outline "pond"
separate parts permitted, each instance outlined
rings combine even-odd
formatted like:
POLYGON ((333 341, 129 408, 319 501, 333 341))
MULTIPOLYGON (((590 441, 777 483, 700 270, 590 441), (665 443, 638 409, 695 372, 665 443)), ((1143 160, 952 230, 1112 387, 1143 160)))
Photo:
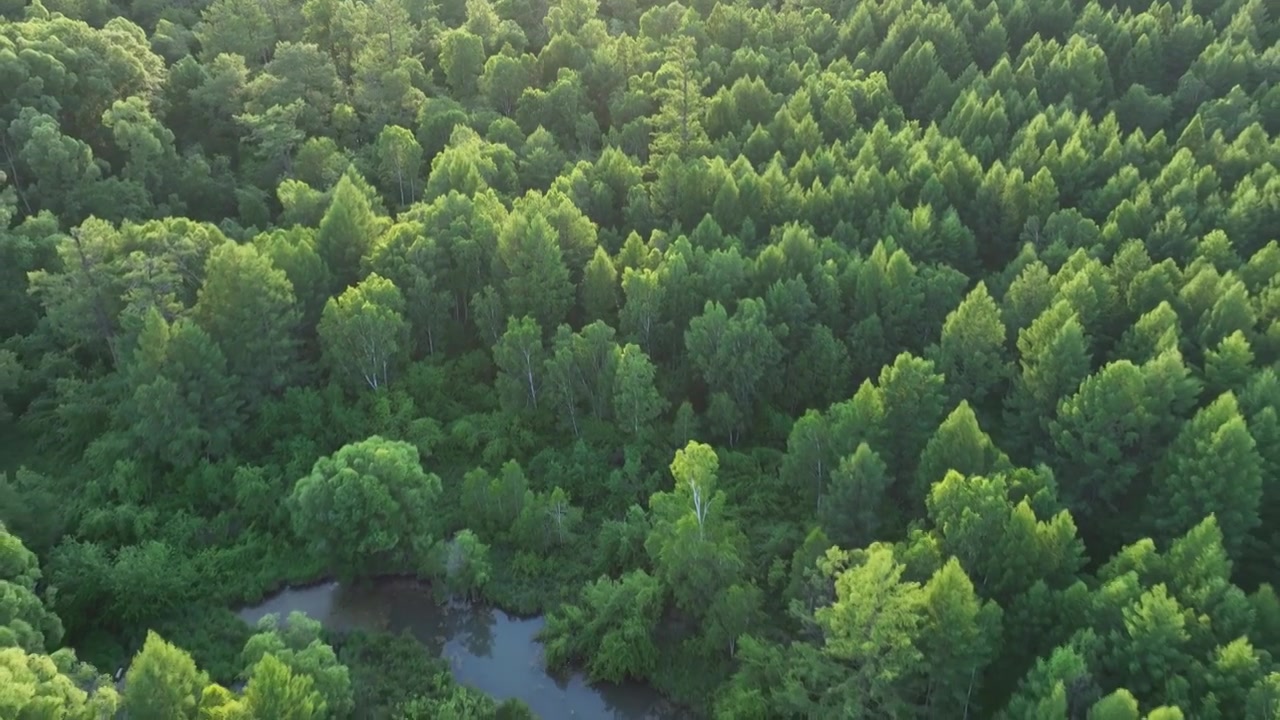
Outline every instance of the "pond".
POLYGON ((450 664, 456 681, 484 692, 498 700, 521 699, 542 719, 589 718, 626 720, 671 719, 682 717, 652 688, 639 684, 591 684, 579 673, 562 679, 548 675, 542 663, 542 646, 535 638, 544 622, 542 617, 518 618, 496 609, 454 604, 440 606, 433 598, 429 588, 409 580, 389 579, 359 586, 346 586, 335 582, 281 591, 253 607, 240 610, 238 615, 251 625, 270 613, 282 617, 299 610, 334 631, 361 630, 399 633, 406 630, 450 664))

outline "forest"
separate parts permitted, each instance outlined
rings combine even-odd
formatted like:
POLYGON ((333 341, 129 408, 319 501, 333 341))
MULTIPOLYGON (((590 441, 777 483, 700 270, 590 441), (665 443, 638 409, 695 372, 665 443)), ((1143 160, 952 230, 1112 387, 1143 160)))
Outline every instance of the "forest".
POLYGON ((521 701, 500 702, 453 679, 449 664, 403 634, 334 632, 301 615, 248 626, 233 611, 289 585, 417 577, 440 597, 547 617, 540 638, 551 671, 651 686, 684 712, 719 720, 770 718, 1072 720, 1280 720, 1280 410, 1280 19, 1265 0, 438 0, 0 0, 0 719, 307 720, 533 717, 521 701))

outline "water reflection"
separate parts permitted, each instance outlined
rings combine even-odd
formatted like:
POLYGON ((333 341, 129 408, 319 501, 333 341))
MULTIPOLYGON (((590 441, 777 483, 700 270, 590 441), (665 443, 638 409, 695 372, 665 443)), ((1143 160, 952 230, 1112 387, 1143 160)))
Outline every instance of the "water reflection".
POLYGON ((269 613, 284 616, 293 611, 302 611, 331 629, 341 631, 358 629, 397 632, 407 630, 432 651, 448 661, 457 680, 501 700, 518 697, 542 718, 612 718, 623 720, 679 718, 653 689, 635 683, 590 685, 581 674, 555 679, 544 671, 541 645, 534 638, 543 625, 543 618, 515 618, 500 610, 455 604, 439 605, 425 586, 408 580, 388 580, 348 586, 331 583, 284 591, 238 613, 250 625, 269 613))

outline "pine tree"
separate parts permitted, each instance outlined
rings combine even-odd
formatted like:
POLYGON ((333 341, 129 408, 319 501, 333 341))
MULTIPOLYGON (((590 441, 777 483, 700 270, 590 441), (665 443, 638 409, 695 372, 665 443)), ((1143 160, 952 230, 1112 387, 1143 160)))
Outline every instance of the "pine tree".
POLYGON ((985 669, 996 657, 1000 648, 1001 610, 995 603, 982 600, 975 592, 974 586, 957 560, 952 557, 923 587, 924 622, 921 629, 919 644, 927 670, 927 685, 924 702, 928 717, 967 717, 978 695, 985 669))
POLYGON ((708 81, 699 68, 695 39, 687 35, 679 35, 667 46, 665 62, 657 74, 659 84, 658 97, 661 109, 654 121, 656 130, 650 152, 651 164, 657 168, 669 156, 683 161, 699 156, 709 146, 702 122, 706 102, 703 93, 708 81))
POLYGON ((1005 422, 1008 447, 1014 447, 1020 457, 1028 457, 1049 433, 1049 422, 1054 415, 1060 399, 1071 394, 1088 374, 1091 362, 1087 338, 1077 316, 1066 301, 1060 301, 1035 320, 1030 326, 1019 333, 1018 344, 1021 372, 1015 376, 1012 389, 1005 406, 1005 422))

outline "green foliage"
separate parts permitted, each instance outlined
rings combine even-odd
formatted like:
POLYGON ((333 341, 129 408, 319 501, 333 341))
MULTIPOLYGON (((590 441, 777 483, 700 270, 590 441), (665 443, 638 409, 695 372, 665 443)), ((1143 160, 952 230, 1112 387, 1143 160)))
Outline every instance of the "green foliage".
POLYGON ((474 533, 469 530, 462 530, 455 536, 446 551, 445 570, 445 583, 453 595, 465 597, 469 599, 482 595, 492 573, 492 568, 489 558, 489 548, 478 540, 474 533))
POLYGON ((663 595, 659 581, 639 569, 615 581, 604 577, 584 587, 580 604, 565 605, 549 618, 541 636, 546 645, 547 665, 552 668, 561 668, 570 663, 584 662, 593 680, 620 682, 627 678, 647 678, 655 669, 657 653, 653 637, 662 607, 663 595))
MULTIPOLYGON (((339 662, 333 650, 321 637, 321 624, 295 611, 282 624, 275 615, 266 616, 257 626, 258 632, 246 641, 241 658, 244 676, 252 689, 255 678, 261 677, 262 702, 277 703, 276 707, 289 708, 286 698, 300 707, 310 707, 315 716, 340 718, 348 717, 353 708, 352 693, 348 668, 339 662)), ((255 700, 247 690, 246 699, 253 709, 255 700)))
POLYGON ((342 577, 352 578, 425 567, 440 525, 435 502, 442 491, 439 477, 423 471, 415 446, 375 436, 343 447, 338 452, 317 461, 310 474, 298 481, 289 500, 293 527, 315 553, 342 577))
POLYGON ((63 638, 63 623, 47 609, 36 593, 36 584, 41 578, 41 572, 35 554, 28 550, 17 537, 0 525, 0 647, 15 647, 34 655, 40 655, 58 644, 63 638))
POLYGON ((115 668, 153 629, 193 654, 150 640, 123 691, 129 717, 507 717, 522 711, 453 685, 445 668, 396 640, 355 638, 340 664, 306 622, 260 632, 247 659, 231 608, 289 582, 406 573, 437 581, 441 595, 548 613, 548 658, 602 678, 644 680, 696 713, 730 717, 1264 718, 1280 703, 1280 614, 1268 589, 1280 544, 1280 325, 1278 20, 1262 0, 1145 5, 1137 2, 628 3, 450 0, 440 3, 244 0, 192 4, 12 1, 0 5, 0 515, 0 717, 110 717, 121 701, 59 643, 115 668))
POLYGON ((275 717, 290 720, 309 720, 323 716, 326 707, 320 695, 314 691, 312 679, 306 675, 296 675, 289 666, 268 653, 252 668, 245 692, 245 701, 250 711, 257 717, 275 717))
POLYGON ((148 720, 196 718, 203 689, 207 684, 207 678, 184 651, 168 643, 153 632, 148 632, 145 644, 133 661, 125 677, 124 710, 132 717, 148 720))
POLYGON ((326 359, 333 375, 349 385, 377 390, 388 386, 394 369, 405 353, 408 339, 408 326, 404 318, 404 299, 398 288, 388 280, 374 273, 326 303, 317 330, 326 359))
POLYGON ((52 656, 41 653, 29 654, 17 647, 0 648, 0 674, 6 679, 0 690, 0 712, 6 717, 32 717, 99 718, 115 716, 119 709, 120 699, 114 688, 103 678, 93 677, 92 669, 79 666, 70 650, 62 650, 52 656), (88 677, 87 689, 81 686, 87 673, 88 677))

